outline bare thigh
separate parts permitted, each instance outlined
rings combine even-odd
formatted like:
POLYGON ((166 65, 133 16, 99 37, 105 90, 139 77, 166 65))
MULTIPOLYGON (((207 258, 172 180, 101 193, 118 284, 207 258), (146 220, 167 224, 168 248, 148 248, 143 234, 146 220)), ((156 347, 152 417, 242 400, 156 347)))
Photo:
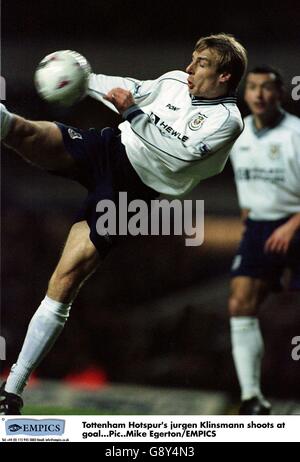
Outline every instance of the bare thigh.
POLYGON ((43 169, 60 171, 66 171, 74 166, 75 162, 72 157, 65 148, 62 135, 60 130, 56 124, 52 122, 42 121, 31 121, 19 116, 14 116, 11 129, 4 141, 4 144, 11 148, 27 161, 43 169))

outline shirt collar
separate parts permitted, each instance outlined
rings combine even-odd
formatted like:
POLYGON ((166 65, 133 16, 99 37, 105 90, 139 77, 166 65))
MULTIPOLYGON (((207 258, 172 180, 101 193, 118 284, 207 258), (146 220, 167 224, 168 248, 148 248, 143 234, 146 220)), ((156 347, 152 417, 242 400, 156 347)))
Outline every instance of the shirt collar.
POLYGON ((207 105, 214 105, 228 103, 235 103, 237 102, 237 98, 236 96, 232 94, 233 95, 227 95, 214 98, 210 98, 200 97, 192 95, 190 95, 192 101, 192 105, 194 106, 207 105))
POLYGON ((269 126, 264 127, 261 129, 257 129, 254 122, 254 118, 252 115, 252 122, 251 120, 252 125, 252 129, 254 133, 257 137, 261 137, 267 133, 270 130, 278 126, 282 121, 285 118, 286 114, 284 110, 283 109, 279 109, 279 111, 278 115, 269 126))

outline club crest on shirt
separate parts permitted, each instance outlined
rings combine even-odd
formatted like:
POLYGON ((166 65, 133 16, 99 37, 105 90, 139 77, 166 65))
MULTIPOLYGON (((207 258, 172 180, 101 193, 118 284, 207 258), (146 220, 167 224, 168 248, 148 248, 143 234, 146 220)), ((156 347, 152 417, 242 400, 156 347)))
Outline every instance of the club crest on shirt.
POLYGON ((195 116, 194 116, 192 120, 188 123, 188 127, 192 130, 196 130, 200 128, 201 128, 202 124, 203 126, 204 120, 208 117, 200 113, 199 113, 195 116))
POLYGON ((279 158, 281 154, 281 148, 280 144, 271 144, 269 150, 269 157, 273 160, 275 160, 279 158))

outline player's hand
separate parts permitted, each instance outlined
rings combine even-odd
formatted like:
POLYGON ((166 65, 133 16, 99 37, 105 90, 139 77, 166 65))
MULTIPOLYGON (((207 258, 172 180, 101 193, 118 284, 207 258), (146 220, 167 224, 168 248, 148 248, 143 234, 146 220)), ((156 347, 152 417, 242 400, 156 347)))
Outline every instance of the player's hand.
POLYGON ((267 253, 279 253, 286 254, 286 253, 293 238, 295 231, 288 222, 276 229, 267 240, 264 247, 264 251, 267 253))
POLYGON ((135 104, 135 102, 132 94, 130 91, 120 88, 113 88, 104 98, 112 103, 117 109, 121 114, 131 106, 135 104))

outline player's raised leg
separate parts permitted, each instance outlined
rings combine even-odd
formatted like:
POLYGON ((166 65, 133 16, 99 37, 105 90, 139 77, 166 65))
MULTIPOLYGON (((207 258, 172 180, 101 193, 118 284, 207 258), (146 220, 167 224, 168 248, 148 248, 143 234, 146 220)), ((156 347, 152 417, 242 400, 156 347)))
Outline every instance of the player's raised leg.
POLYGON ((55 123, 44 121, 31 121, 17 115, 9 112, 3 104, 0 105, 1 117, 1 140, 9 147, 18 153, 27 161, 47 170, 66 170, 74 165, 74 161, 72 157, 67 151, 64 146, 62 135, 60 130, 55 123))
POLYGON ((237 276, 232 279, 231 284, 231 294, 229 300, 229 312, 231 317, 230 321, 232 352, 236 370, 241 390, 241 396, 242 404, 240 410, 240 414, 270 414, 270 405, 264 398, 261 391, 260 379, 261 371, 261 365, 264 349, 264 344, 257 316, 257 311, 260 305, 268 293, 268 289, 267 285, 264 281, 244 276, 237 276))
POLYGON ((60 260, 50 280, 47 293, 30 322, 23 346, 17 361, 13 366, 6 383, 0 390, 0 414, 18 414, 22 405, 21 395, 30 375, 53 345, 67 321, 72 303, 78 291, 83 283, 97 268, 100 262, 99 254, 89 237, 89 228, 86 222, 82 221, 73 225, 70 232, 60 260))

